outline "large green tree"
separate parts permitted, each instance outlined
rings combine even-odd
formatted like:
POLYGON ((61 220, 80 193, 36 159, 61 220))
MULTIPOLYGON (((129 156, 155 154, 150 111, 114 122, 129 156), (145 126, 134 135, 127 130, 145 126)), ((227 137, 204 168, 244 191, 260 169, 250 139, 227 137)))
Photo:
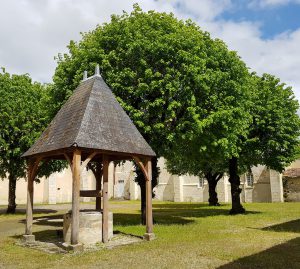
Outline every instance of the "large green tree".
MULTIPOLYGON (((251 94, 248 98, 249 104, 243 108, 249 112, 247 114, 252 116, 244 123, 245 132, 243 136, 237 135, 238 146, 235 154, 229 157, 226 162, 222 153, 224 148, 219 146, 217 142, 221 139, 227 141, 227 135, 233 135, 223 130, 219 133, 222 124, 216 125, 212 129, 206 128, 202 130, 203 122, 206 123, 207 117, 203 117, 190 131, 191 135, 187 137, 179 137, 178 143, 174 144, 168 159, 168 165, 174 171, 178 173, 190 173, 196 175, 205 175, 212 176, 206 171, 228 171, 232 189, 232 199, 233 203, 231 213, 242 213, 244 210, 240 203, 240 198, 239 175, 251 167, 259 164, 264 165, 281 173, 286 166, 296 159, 299 145, 299 132, 300 126, 299 117, 297 113, 299 106, 291 88, 286 86, 277 78, 266 73, 262 77, 252 74, 245 81, 251 94), (228 163, 227 169, 223 166, 228 163)), ((235 118, 228 115, 222 120, 230 128, 229 124, 235 118)), ((210 111, 211 115, 218 113, 218 109, 214 108, 214 110, 210 111)))
POLYGON ((245 166, 260 164, 264 165, 281 173, 290 163, 296 159, 299 151, 300 120, 297 112, 299 108, 299 104, 291 88, 280 82, 280 79, 268 74, 264 74, 260 77, 255 74, 251 74, 254 81, 253 104, 251 109, 251 113, 253 117, 252 123, 249 127, 249 135, 242 152, 241 164, 245 166))
MULTIPOLYGON (((28 75, 11 75, 3 69, 0 73, 0 94, 1 98, 0 113, 0 177, 3 179, 8 178, 9 183, 8 194, 8 204, 7 213, 14 213, 16 206, 15 197, 17 180, 26 176, 26 162, 21 156, 33 143, 39 135, 49 120, 49 112, 47 109, 47 104, 49 101, 49 97, 47 93, 47 87, 37 83, 33 83, 31 79, 28 75)), ((38 176, 48 175, 53 171, 58 171, 61 165, 51 161, 47 166, 42 166, 38 176)))
POLYGON ((249 134, 249 126, 252 122, 252 118, 250 110, 253 104, 252 99, 253 84, 248 69, 235 52, 229 51, 225 44, 221 41, 208 39, 206 42, 208 59, 205 74, 205 88, 197 88, 195 94, 195 100, 198 109, 195 116, 186 124, 184 132, 176 134, 176 143, 170 145, 168 160, 170 166, 179 168, 188 173, 199 175, 207 175, 209 181, 213 183, 210 187, 212 196, 216 195, 213 190, 216 184, 216 179, 220 178, 220 174, 228 171, 231 185, 232 203, 232 208, 231 213, 240 213, 245 211, 240 202, 240 188, 239 167, 235 165, 236 161, 239 157, 244 144, 249 134), (187 159, 192 163, 187 166, 187 159))
MULTIPOLYGON (((57 111, 80 82, 84 70, 88 70, 89 75, 93 75, 95 64, 100 63, 101 73, 105 81, 111 88, 119 101, 144 137, 150 144, 157 154, 157 157, 164 156, 169 148, 168 144, 174 143, 175 133, 183 133, 190 121, 200 113, 205 113, 207 107, 196 103, 210 95, 210 85, 212 80, 219 80, 218 75, 213 73, 213 66, 225 64, 228 59, 224 59, 219 64, 213 56, 214 42, 208 34, 190 21, 178 21, 172 14, 160 13, 152 11, 145 13, 136 4, 132 13, 125 13, 121 16, 112 16, 110 23, 99 26, 94 30, 83 35, 82 40, 77 43, 71 41, 68 47, 70 53, 58 56, 58 64, 54 76, 53 101, 54 107, 53 114, 57 111)), ((137 170, 137 180, 141 188, 142 196, 144 198, 144 179, 137 170)), ((159 175, 156 168, 157 158, 155 158, 152 165, 156 170, 153 175, 159 175)), ((236 56, 232 53, 228 60, 234 60, 236 56)), ((144 203, 142 198, 142 212, 144 212, 144 203)), ((223 46, 223 42, 218 42, 219 46, 223 46)), ((221 80, 227 80, 224 75, 221 80)), ((216 52, 222 54, 222 50, 216 52)), ((240 74, 238 66, 236 70, 240 74)))

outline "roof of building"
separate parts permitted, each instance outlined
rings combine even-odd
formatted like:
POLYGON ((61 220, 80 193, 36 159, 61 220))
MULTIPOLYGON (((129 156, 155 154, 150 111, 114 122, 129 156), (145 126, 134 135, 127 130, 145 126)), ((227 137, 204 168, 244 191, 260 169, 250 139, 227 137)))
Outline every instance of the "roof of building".
POLYGON ((67 101, 62 107, 52 121, 32 147, 22 157, 27 157, 38 154, 69 148, 74 146, 86 149, 94 149, 112 152, 135 154, 147 156, 155 156, 155 153, 147 143, 116 99, 114 95, 101 76, 96 73, 95 76, 84 79, 80 84, 67 101))
POLYGON ((284 171, 283 175, 284 177, 293 178, 300 177, 300 168, 289 168, 291 169, 286 169, 288 170, 284 171))

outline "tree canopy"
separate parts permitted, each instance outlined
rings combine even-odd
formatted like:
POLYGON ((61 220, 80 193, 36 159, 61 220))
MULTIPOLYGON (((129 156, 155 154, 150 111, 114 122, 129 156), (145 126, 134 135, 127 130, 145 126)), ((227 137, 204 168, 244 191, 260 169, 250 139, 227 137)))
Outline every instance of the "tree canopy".
MULTIPOLYGON (((39 83, 32 82, 31 78, 27 75, 11 75, 3 69, 0 75, 0 94, 1 98, 0 113, 0 178, 9 178, 9 194, 8 213, 14 213, 16 205, 15 198, 16 180, 26 176, 26 162, 21 156, 34 142, 49 121, 49 111, 47 110, 49 99, 47 88, 39 83)), ((59 170, 61 164, 53 162, 47 166, 43 166, 39 173, 39 176, 48 175, 53 171, 59 170)))
POLYGON ((83 35, 82 40, 77 43, 71 41, 69 45, 69 54, 58 56, 58 65, 54 77, 55 86, 54 91, 54 102, 58 109, 76 87, 82 78, 83 71, 87 69, 91 76, 95 65, 99 62, 101 69, 101 74, 135 124, 154 150, 161 157, 164 153, 164 143, 173 139, 174 129, 184 127, 184 119, 187 115, 192 118, 195 113, 196 107, 194 89, 199 86, 204 87, 204 82, 207 76, 205 72, 207 58, 205 40, 210 38, 208 33, 202 31, 194 24, 189 21, 185 22, 176 20, 173 15, 151 11, 144 13, 136 4, 133 12, 129 14, 125 13, 121 16, 112 16, 111 22, 98 27, 94 30, 83 35))
MULTIPOLYGON (((102 76, 110 87, 125 110, 159 157, 164 155, 169 161, 169 167, 178 173, 192 171, 193 175, 204 171, 209 162, 212 171, 223 168, 229 172, 234 205, 233 212, 242 212, 243 208, 240 204, 239 174, 252 165, 261 163, 280 170, 290 159, 296 142, 298 118, 294 118, 293 125, 283 121, 283 117, 271 117, 275 121, 279 120, 290 127, 281 127, 282 134, 270 133, 271 129, 258 120, 271 115, 271 107, 283 102, 286 106, 292 105, 290 112, 282 111, 287 118, 293 115, 298 104, 292 100, 290 89, 280 90, 284 88, 265 75, 262 79, 250 74, 244 62, 220 40, 211 38, 209 34, 190 21, 179 21, 172 14, 160 13, 154 11, 144 12, 135 4, 134 9, 130 14, 125 12, 120 16, 113 15, 110 22, 84 34, 79 42, 71 41, 68 47, 70 53, 58 56, 58 65, 54 74, 53 101, 54 106, 53 113, 57 111, 82 79, 82 74, 85 69, 91 76, 96 63, 100 64, 102 76), (272 92, 271 84, 278 93, 278 101, 272 101, 272 105, 264 103, 267 90, 260 90, 266 87, 272 92), (284 143, 288 129, 290 132, 290 140, 284 145, 285 151, 280 150, 279 144, 284 143), (275 142, 268 139, 270 135, 274 135, 275 142), (265 105, 267 105, 268 112, 262 112, 265 105), (184 160, 181 165, 176 163, 179 159, 184 160), (274 153, 283 155, 274 158, 274 153), (264 130, 259 135, 257 130, 264 130), (187 161, 193 162, 186 166, 187 161), (265 137, 263 132, 269 132, 265 137), (268 154, 266 149, 271 149, 268 154)), ((274 123, 273 130, 280 123, 274 123)))

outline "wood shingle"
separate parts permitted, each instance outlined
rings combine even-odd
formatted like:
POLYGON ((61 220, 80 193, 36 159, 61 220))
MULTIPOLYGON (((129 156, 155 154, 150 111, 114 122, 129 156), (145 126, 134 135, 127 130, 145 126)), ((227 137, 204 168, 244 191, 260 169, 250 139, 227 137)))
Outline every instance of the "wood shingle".
POLYGON ((26 157, 62 149, 66 149, 74 146, 84 149, 91 149, 102 150, 108 152, 113 152, 135 154, 146 156, 155 156, 154 152, 139 132, 129 117, 120 105, 112 92, 100 75, 96 75, 81 82, 75 91, 59 111, 55 117, 39 138, 34 144, 23 156, 26 157))

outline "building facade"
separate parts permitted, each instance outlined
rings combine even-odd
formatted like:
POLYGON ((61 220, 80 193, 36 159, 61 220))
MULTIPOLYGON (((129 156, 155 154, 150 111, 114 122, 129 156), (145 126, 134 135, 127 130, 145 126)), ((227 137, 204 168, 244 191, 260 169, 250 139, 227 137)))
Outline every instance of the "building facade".
MULTIPOLYGON (((161 172, 159 178, 158 185, 154 188, 155 195, 155 199, 164 201, 185 202, 208 202, 208 182, 202 178, 187 175, 181 176, 170 174, 164 167, 164 159, 160 158, 158 163, 161 172)), ((250 203, 253 202, 284 202, 283 193, 282 174, 262 166, 251 168, 251 172, 241 175, 241 186, 242 190, 241 197, 242 202, 250 203)), ((54 173, 48 178, 43 178, 40 183, 35 183, 34 200, 35 203, 47 203, 51 204, 62 203, 69 203, 72 199, 72 175, 69 168, 59 173, 54 173)), ((128 161, 121 165, 114 166, 112 162, 109 167, 109 198, 135 200, 140 199, 140 191, 139 186, 133 181, 135 177, 133 163, 128 161)), ((217 184, 218 201, 222 203, 231 202, 230 184, 226 175, 217 184)), ((24 178, 17 181, 16 200, 16 204, 26 204, 26 193, 27 184, 24 178)), ((82 175, 81 190, 93 190, 96 186, 95 179, 93 173, 85 170, 82 175)), ((0 182, 0 204, 6 205, 8 197, 8 180, 5 179, 0 182)), ((82 201, 87 202, 91 201, 95 198, 81 198, 82 201)))

